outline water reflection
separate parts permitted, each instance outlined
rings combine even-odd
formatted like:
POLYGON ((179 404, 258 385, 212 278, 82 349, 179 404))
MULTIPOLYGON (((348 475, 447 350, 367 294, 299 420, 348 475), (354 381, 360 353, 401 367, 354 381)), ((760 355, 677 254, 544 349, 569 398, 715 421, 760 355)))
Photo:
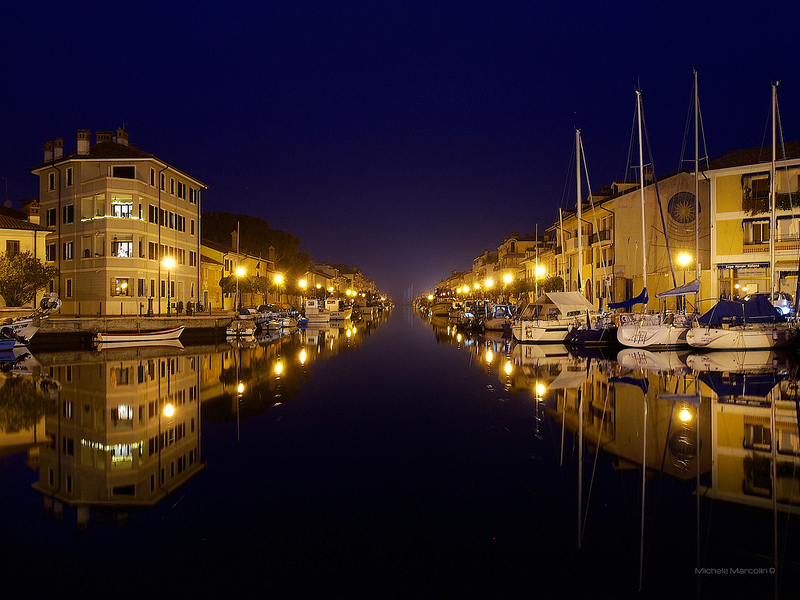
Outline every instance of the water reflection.
POLYGON ((243 420, 265 413, 273 407, 296 398, 299 383, 308 377, 316 361, 353 349, 381 323, 377 317, 368 321, 282 332, 206 346, 159 345, 143 346, 107 345, 90 351, 42 352, 34 356, 22 348, 0 359, 0 447, 6 453, 27 450, 28 464, 39 471, 33 488, 43 496, 45 513, 61 519, 67 506, 74 512, 78 528, 87 528, 92 518, 125 524, 130 510, 155 505, 203 470, 200 422, 243 420))
MULTIPOLYGON (((653 510, 648 505, 663 485, 663 476, 684 484, 697 503, 694 522, 685 524, 696 530, 695 571, 699 578, 723 564, 725 554, 715 555, 712 549, 721 544, 710 535, 711 507, 716 500, 771 512, 774 528, 758 533, 773 541, 771 551, 747 547, 751 536, 742 536, 736 551, 750 563, 765 567, 761 573, 774 574, 773 588, 777 597, 780 576, 796 576, 792 562, 797 560, 797 551, 785 545, 791 534, 778 525, 790 514, 800 514, 800 440, 797 354, 770 351, 690 353, 623 349, 616 352, 591 350, 554 345, 519 344, 509 338, 498 339, 467 335, 441 324, 431 324, 436 339, 475 354, 473 363, 494 376, 507 388, 527 393, 535 404, 535 432, 538 437, 549 421, 557 437, 560 467, 576 468, 577 484, 576 546, 580 549, 593 529, 605 530, 590 517, 606 501, 592 498, 599 460, 608 460, 615 471, 632 473, 627 484, 639 482, 639 506, 628 508, 639 517, 639 590, 643 587, 648 558, 646 538, 650 529, 664 529, 664 523, 653 524, 653 510), (509 360, 509 369, 499 368, 498 360, 509 360)), ((754 512, 753 519, 770 512, 754 512)), ((679 522, 666 527, 685 527, 679 522)))

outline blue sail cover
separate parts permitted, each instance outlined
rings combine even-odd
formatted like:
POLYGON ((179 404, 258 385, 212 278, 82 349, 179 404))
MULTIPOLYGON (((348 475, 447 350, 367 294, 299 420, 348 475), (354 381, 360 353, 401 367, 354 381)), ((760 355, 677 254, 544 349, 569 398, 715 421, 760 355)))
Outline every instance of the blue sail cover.
POLYGON ((770 323, 785 322, 786 318, 777 308, 772 305, 767 296, 757 295, 746 301, 734 300, 721 300, 713 307, 697 319, 701 325, 718 326, 724 322, 751 323, 770 323))
POLYGON ((626 308, 632 307, 633 305, 641 303, 642 304, 646 304, 649 300, 647 289, 648 288, 644 288, 642 292, 637 296, 629 300, 615 303, 609 303, 608 305, 609 309, 626 308))
POLYGON ((681 296, 698 293, 700 288, 700 281, 697 279, 683 285, 667 291, 656 294, 657 298, 671 297, 676 296, 681 296))

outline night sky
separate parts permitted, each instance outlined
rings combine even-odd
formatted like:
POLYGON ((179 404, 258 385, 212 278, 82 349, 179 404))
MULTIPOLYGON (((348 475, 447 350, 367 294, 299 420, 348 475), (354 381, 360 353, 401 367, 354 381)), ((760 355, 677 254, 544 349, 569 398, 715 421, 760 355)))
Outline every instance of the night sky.
MULTIPOLYGON (((151 3, 16 3, 3 9, 2 54, 3 107, 0 131, 0 175, 8 179, 6 197, 14 203, 37 195, 37 181, 29 169, 42 161, 44 141, 64 137, 65 153, 74 152, 77 129, 103 130, 128 129, 131 144, 208 183, 203 210, 231 210, 263 217, 274 227, 296 234, 315 261, 355 265, 399 302, 413 284, 415 294, 429 289, 454 269, 468 269, 485 248, 494 250, 509 232, 540 233, 557 219, 558 207, 574 208, 574 127, 581 127, 592 189, 632 175, 627 169, 637 85, 641 89, 657 177, 678 170, 690 106, 693 68, 699 70, 700 100, 709 155, 770 143, 770 83, 780 79, 779 96, 784 139, 800 140, 800 79, 798 37, 800 10, 796 2, 551 2, 409 2, 367 2, 151 3)), ((693 142, 688 137, 685 158, 693 159, 693 142)))

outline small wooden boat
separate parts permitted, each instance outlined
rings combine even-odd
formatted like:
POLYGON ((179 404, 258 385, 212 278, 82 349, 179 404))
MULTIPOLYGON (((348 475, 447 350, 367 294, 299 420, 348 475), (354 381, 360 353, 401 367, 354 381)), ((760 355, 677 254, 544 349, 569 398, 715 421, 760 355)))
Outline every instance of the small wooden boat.
POLYGON ((104 332, 95 334, 95 341, 99 343, 126 343, 147 342, 171 340, 177 340, 185 329, 184 325, 169 329, 157 331, 133 332, 104 332))

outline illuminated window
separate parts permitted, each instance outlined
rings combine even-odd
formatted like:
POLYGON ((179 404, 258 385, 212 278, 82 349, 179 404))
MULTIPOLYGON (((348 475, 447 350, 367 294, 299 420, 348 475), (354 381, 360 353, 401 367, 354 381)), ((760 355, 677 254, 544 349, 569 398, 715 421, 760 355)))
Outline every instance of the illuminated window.
POLYGON ((121 202, 116 200, 112 200, 112 216, 119 218, 132 218, 133 214, 133 202, 121 202))
POLYGON ((132 297, 133 291, 130 287, 129 279, 125 278, 117 278, 111 280, 112 287, 111 288, 111 296, 120 297, 132 297))
POLYGON ((133 256, 133 243, 132 239, 124 239, 129 238, 133 236, 123 236, 123 239, 119 239, 116 235, 112 242, 112 249, 111 256, 116 257, 128 258, 133 256))

